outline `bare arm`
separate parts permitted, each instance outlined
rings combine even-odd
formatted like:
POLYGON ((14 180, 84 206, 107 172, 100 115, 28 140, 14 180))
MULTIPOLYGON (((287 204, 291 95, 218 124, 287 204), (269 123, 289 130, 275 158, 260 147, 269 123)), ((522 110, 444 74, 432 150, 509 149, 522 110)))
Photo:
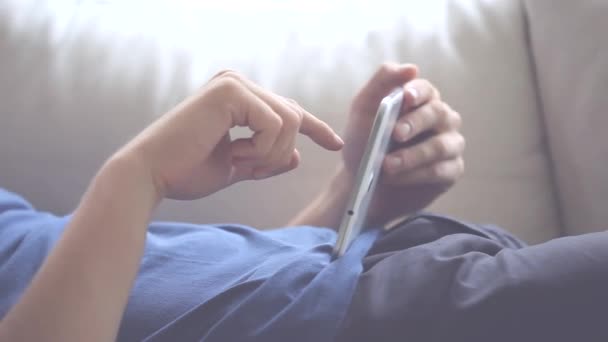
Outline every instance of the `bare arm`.
POLYGON ((257 86, 236 73, 228 71, 217 75, 196 94, 156 121, 106 163, 93 181, 58 243, 45 261, 20 300, 0 323, 0 341, 110 341, 115 340, 130 290, 136 276, 145 241, 145 232, 152 212, 163 197, 178 199, 195 199, 205 197, 239 181, 273 176, 294 169, 299 163, 299 154, 295 148, 296 135, 301 132, 326 149, 339 150, 343 143, 329 126, 298 106, 257 86), (256 133, 252 138, 231 141, 228 132, 234 125, 247 125, 256 133))
POLYGON ((47 259, 18 304, 14 307, 0 324, 0 340, 5 341, 110 341, 115 339, 124 308, 138 267, 144 244, 147 225, 150 215, 161 198, 150 181, 150 174, 133 159, 126 156, 111 158, 95 178, 59 242, 47 259))
POLYGON ((288 226, 295 226, 304 225, 330 228, 337 230, 346 207, 350 192, 352 182, 351 177, 341 166, 335 175, 330 181, 327 187, 320 192, 317 196, 310 204, 302 210, 289 222, 288 226))

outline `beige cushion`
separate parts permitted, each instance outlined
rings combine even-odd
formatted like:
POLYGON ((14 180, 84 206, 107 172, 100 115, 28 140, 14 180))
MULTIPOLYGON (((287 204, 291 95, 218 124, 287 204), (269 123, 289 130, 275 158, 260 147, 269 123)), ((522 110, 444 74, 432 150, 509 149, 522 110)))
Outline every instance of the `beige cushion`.
MULTIPOLYGON (((274 25, 259 25, 260 16, 226 9, 146 9, 146 21, 141 21, 139 9, 127 7, 63 6, 49 9, 24 1, 12 0, 0 15, 0 51, 7 51, 0 67, 4 76, 1 109, 4 115, 0 135, 0 160, 12 162, 0 173, 0 184, 25 194, 44 209, 66 212, 72 209, 96 169, 113 150, 221 68, 232 67, 282 94, 292 97, 339 129, 344 126, 350 98, 385 59, 420 63, 423 74, 439 85, 445 98, 463 115, 468 143, 468 173, 459 185, 435 205, 434 209, 470 220, 498 223, 533 243, 556 236, 558 224, 526 42, 522 12, 518 1, 478 0, 394 1, 392 7, 399 10, 386 12, 383 7, 355 6, 347 10, 326 5, 310 12, 286 8, 268 20, 274 25), (217 33, 234 21, 246 28, 217 33), (171 21, 174 25, 158 25, 158 20, 171 21)), ((321 150, 302 138, 303 167, 292 173, 267 181, 241 184, 204 200, 190 203, 166 202, 157 217, 202 222, 235 221, 258 226, 281 226, 325 185, 340 156, 321 150)))
POLYGON ((538 79, 558 185, 566 233, 577 234, 608 229, 608 147, 608 74, 608 2, 600 0, 531 0, 526 2, 530 23, 531 42, 538 74, 538 79))
POLYGON ((441 19, 429 36, 418 34, 405 22, 400 30, 402 59, 418 62, 429 78, 438 84, 444 97, 463 115, 465 135, 467 139, 467 174, 455 189, 439 200, 433 209, 480 222, 495 222, 533 243, 543 241, 559 234, 559 224, 543 134, 531 65, 527 47, 523 11, 519 1, 491 1, 445 1, 441 19))

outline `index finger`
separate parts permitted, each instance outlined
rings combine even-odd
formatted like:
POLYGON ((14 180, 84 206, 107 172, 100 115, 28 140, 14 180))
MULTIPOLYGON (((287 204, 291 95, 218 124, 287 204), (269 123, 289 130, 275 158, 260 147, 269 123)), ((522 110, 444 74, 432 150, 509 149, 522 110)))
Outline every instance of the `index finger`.
POLYGON ((338 134, 326 123, 305 110, 302 108, 302 121, 299 132, 307 136, 316 143, 329 150, 337 151, 343 147, 344 143, 338 134))
POLYGON ((302 116, 302 120, 300 125, 299 132, 311 138, 317 144, 329 150, 337 151, 341 149, 344 144, 343 140, 332 130, 330 126, 310 113, 305 110, 294 102, 282 101, 278 96, 273 94, 251 81, 233 72, 226 72, 229 76, 237 79, 244 84, 247 88, 273 108, 279 115, 285 109, 291 109, 302 116))

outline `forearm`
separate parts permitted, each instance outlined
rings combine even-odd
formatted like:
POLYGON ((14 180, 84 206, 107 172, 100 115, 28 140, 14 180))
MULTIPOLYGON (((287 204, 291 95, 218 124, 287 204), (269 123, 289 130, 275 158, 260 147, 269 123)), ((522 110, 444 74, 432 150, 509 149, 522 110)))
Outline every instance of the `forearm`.
POLYGON ((131 287, 137 272, 145 241, 145 233, 150 216, 160 198, 143 168, 137 166, 137 161, 123 156, 114 158, 105 165, 93 181, 57 245, 42 266, 21 299, 0 324, 0 340, 21 341, 109 341, 115 338, 131 287))
POLYGON ((346 207, 352 186, 352 177, 341 167, 340 167, 326 188, 322 190, 320 194, 306 207, 297 214, 289 223, 290 226, 305 225, 338 229, 339 224, 346 207))

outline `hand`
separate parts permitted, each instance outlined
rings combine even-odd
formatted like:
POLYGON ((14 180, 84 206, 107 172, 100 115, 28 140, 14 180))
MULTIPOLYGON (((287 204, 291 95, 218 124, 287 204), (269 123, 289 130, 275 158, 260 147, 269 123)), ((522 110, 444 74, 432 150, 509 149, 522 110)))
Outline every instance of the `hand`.
POLYGON ((374 196, 370 210, 370 221, 383 223, 425 208, 429 205, 441 194, 451 187, 464 171, 463 153, 466 141, 459 131, 461 124, 461 116, 443 102, 438 91, 429 81, 417 78, 417 67, 410 65, 384 64, 354 99, 345 135, 346 144, 343 153, 345 174, 352 179, 359 165, 379 103, 395 87, 404 87, 404 103, 401 115, 392 134, 395 147, 387 154, 383 164, 383 174, 374 196))
POLYGON ((289 171, 298 166, 300 156, 295 146, 296 135, 300 132, 308 136, 319 145, 330 150, 340 150, 343 144, 339 136, 325 123, 303 109, 292 100, 281 97, 263 89, 235 72, 224 71, 212 78, 198 93, 184 101, 145 130, 121 152, 142 161, 150 173, 160 196, 176 199, 192 199, 201 198, 239 181, 251 179, 261 179, 289 171), (254 133, 251 138, 232 140, 229 131, 234 126, 248 126, 254 133))
POLYGON ((328 149, 339 150, 344 143, 327 125, 291 101, 264 90, 236 73, 228 71, 217 75, 196 94, 159 119, 107 161, 93 180, 55 246, 18 302, 0 322, 0 341, 32 341, 41 340, 74 341, 88 340, 103 341, 116 340, 121 318, 144 251, 146 232, 152 212, 162 198, 190 199, 202 197, 240 180, 263 178, 291 170, 298 165, 299 155, 295 147, 295 139, 298 132, 308 135, 318 144, 328 149), (249 127, 254 133, 251 138, 232 141, 228 130, 237 125, 249 127))

